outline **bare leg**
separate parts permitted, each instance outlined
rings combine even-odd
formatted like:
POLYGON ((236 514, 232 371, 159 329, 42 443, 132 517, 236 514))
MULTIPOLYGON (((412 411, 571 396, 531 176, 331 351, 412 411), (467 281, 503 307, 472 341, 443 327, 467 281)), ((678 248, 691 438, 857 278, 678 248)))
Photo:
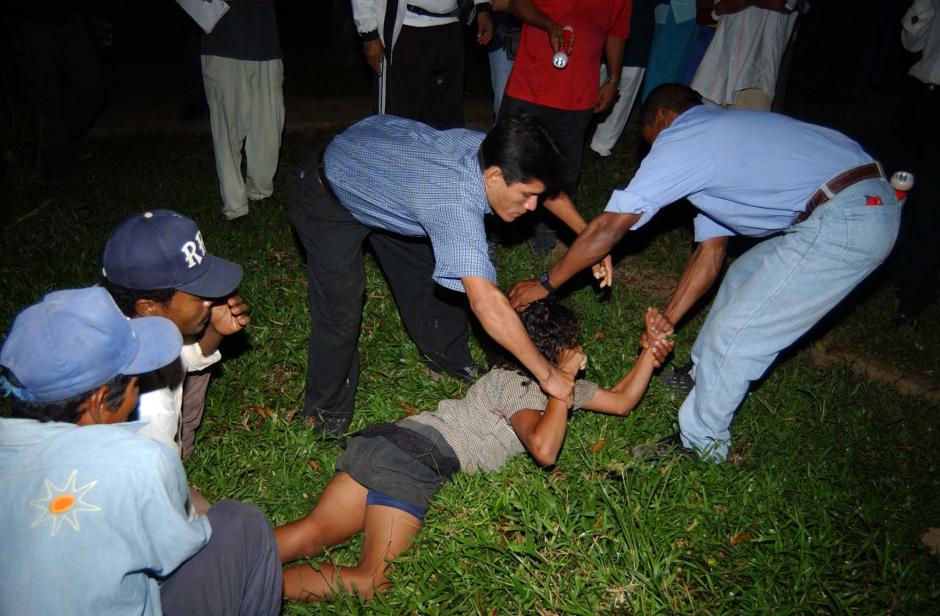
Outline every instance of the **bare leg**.
POLYGON ((314 556, 321 553, 323 549, 343 542, 364 528, 365 522, 367 489, 345 473, 339 471, 326 486, 317 503, 308 515, 298 520, 276 528, 274 532, 282 564, 302 558, 314 556))
POLYGON ((323 600, 340 589, 357 593, 365 599, 371 599, 377 591, 388 590, 390 583, 385 574, 392 560, 409 547, 411 540, 420 529, 421 521, 414 516, 396 508, 378 505, 366 506, 364 543, 359 563, 355 568, 322 563, 316 571, 310 565, 300 565, 284 570, 284 598, 311 602, 323 600))

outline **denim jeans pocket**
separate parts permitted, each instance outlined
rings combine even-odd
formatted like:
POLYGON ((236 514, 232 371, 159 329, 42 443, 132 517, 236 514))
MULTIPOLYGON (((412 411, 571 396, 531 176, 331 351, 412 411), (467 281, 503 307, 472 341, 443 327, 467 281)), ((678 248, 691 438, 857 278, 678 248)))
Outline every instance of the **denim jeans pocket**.
POLYGON ((847 208, 843 216, 846 241, 842 259, 848 266, 873 269, 882 263, 891 251, 897 234, 899 223, 899 208, 894 202, 886 205, 847 208))

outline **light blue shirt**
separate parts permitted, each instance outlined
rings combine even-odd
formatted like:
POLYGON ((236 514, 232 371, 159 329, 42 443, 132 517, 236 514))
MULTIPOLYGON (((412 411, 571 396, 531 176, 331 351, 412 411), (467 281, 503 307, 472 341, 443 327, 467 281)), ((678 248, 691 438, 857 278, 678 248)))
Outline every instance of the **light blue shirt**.
POLYGON ((161 615, 159 578, 166 577, 207 543, 211 533, 208 519, 202 517, 189 522, 186 511, 188 484, 177 452, 135 433, 142 423, 80 427, 66 423, 0 418, 0 537, 0 614, 161 615))
POLYGON ((332 189, 344 207, 362 224, 406 236, 430 238, 436 260, 433 279, 444 287, 463 292, 462 278, 466 276, 483 277, 496 284, 496 272, 487 255, 484 216, 492 212, 486 197, 478 154, 484 134, 464 129, 437 130, 419 122, 388 115, 367 117, 335 137, 324 153, 325 172, 332 189))
POLYGON ((685 197, 702 212, 695 219, 695 241, 737 234, 756 237, 765 236, 790 227, 813 193, 827 180, 851 168, 871 162, 871 158, 858 144, 836 131, 802 122, 774 113, 724 109, 710 105, 698 105, 684 112, 659 134, 630 184, 624 189, 614 191, 606 207, 606 211, 641 215, 633 230, 642 226, 661 208, 685 197))

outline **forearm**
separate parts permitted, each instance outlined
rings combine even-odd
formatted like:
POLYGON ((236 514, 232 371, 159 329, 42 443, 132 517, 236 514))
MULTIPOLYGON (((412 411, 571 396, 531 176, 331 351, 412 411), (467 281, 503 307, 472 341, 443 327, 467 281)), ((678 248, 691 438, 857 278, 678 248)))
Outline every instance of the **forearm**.
POLYGON ((565 192, 561 192, 558 196, 551 199, 546 199, 543 206, 552 214, 561 221, 576 234, 580 234, 587 226, 587 222, 583 218, 577 210, 569 196, 565 192))
POLYGON ((217 331, 210 322, 206 327, 206 329, 202 337, 198 343, 203 356, 207 357, 213 354, 218 348, 224 336, 217 331))
POLYGON ((591 221, 584 230, 580 233, 572 246, 561 260, 555 263, 549 271, 549 282, 553 287, 558 288, 581 270, 602 260, 620 240, 629 228, 638 220, 639 216, 634 214, 619 214, 607 212, 603 212, 591 221))
POLYGON ((517 313, 511 306, 507 298, 491 282, 475 283, 471 288, 465 279, 464 283, 472 310, 489 336, 514 356, 539 382, 547 379, 552 371, 552 366, 541 354, 529 337, 517 313))
POLYGON ((712 238, 699 244, 689 261, 680 278, 677 288, 669 302, 663 311, 664 316, 675 325, 701 297, 710 289, 719 274, 726 254, 727 238, 712 238))
POLYGON ((619 84, 623 61, 623 56, 625 47, 626 39, 617 37, 608 37, 605 44, 605 54, 608 70, 608 81, 619 84))
POLYGON ((647 391, 654 368, 654 359, 652 353, 648 350, 643 350, 634 366, 612 389, 617 399, 616 411, 618 415, 627 415, 634 409, 647 391))
POLYGON ((539 464, 544 466, 555 463, 566 433, 568 414, 568 409, 566 403, 556 398, 549 396, 545 410, 537 424, 533 428, 529 438, 528 448, 531 455, 539 464))
POLYGON ((538 28, 547 32, 557 25, 553 20, 535 6, 532 0, 509 0, 508 4, 510 12, 524 23, 538 28))

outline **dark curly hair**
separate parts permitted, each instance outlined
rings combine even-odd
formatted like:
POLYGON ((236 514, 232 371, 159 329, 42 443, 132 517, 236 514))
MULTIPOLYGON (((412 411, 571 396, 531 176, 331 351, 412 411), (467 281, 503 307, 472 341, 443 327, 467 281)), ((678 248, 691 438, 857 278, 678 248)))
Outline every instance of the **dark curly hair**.
MULTIPOLYGON (((519 315, 531 339, 539 351, 552 365, 556 365, 559 350, 573 348, 580 346, 581 332, 580 325, 574 312, 553 299, 549 298, 532 303, 519 315)), ((492 367, 516 371, 531 377, 532 375, 514 358, 505 353, 494 350, 490 363, 492 367)))

